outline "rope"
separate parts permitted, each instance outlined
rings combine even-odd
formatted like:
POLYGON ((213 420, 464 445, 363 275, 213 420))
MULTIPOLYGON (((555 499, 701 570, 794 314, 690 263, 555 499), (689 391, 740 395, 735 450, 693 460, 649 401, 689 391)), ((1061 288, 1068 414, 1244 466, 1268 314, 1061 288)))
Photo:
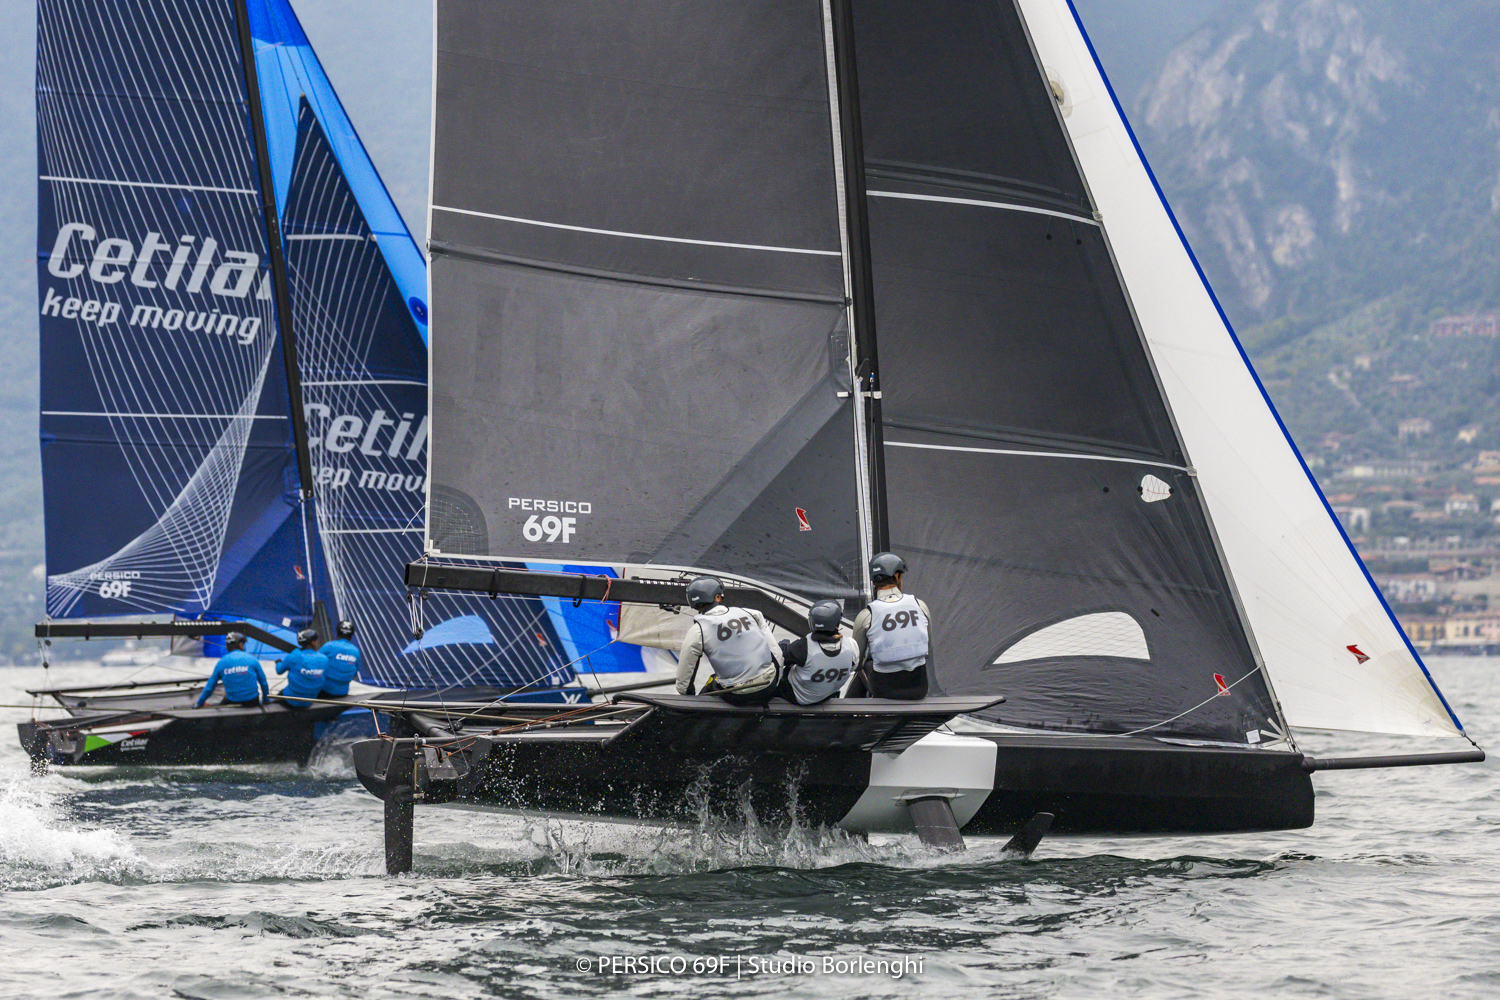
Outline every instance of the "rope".
POLYGON ((1172 717, 1134 731, 1118 734, 1110 734, 1119 737, 1127 737, 1141 734, 1168 724, 1194 712, 1210 703, 1216 698, 1220 697, 1244 681, 1259 674, 1258 670, 1249 673, 1225 687, 1223 691, 1218 692, 1196 705, 1172 717))

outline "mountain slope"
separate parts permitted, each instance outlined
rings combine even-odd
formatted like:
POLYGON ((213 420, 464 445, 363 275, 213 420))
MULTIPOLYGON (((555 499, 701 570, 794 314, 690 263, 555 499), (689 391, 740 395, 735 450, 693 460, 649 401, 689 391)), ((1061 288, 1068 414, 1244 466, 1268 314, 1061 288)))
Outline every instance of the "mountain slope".
POLYGON ((1266 348, 1402 287, 1413 292, 1421 307, 1457 311, 1492 304, 1500 214, 1500 8, 1487 0, 1260 0, 1238 3, 1175 49, 1136 101, 1133 117, 1156 170, 1229 311, 1253 347, 1266 348))

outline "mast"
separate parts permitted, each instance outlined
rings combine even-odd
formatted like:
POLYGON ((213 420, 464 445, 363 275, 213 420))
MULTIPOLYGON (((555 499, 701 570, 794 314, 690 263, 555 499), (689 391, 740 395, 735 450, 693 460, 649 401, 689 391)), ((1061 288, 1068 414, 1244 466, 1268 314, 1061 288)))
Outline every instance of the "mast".
MULTIPOLYGON (((247 5, 247 0, 233 0, 242 64, 244 72, 252 138, 254 143, 270 264, 273 298, 281 338, 284 369, 290 400, 290 415, 302 498, 310 501, 314 494, 305 416, 292 320, 292 312, 285 258, 262 107, 260 90, 247 5)), ((312 587, 313 569, 308 566, 309 586, 312 587)))
POLYGON ((868 507, 869 534, 866 539, 865 562, 875 552, 889 548, 881 401, 875 321, 874 284, 870 255, 862 130, 851 0, 825 0, 825 15, 831 51, 830 100, 837 140, 836 153, 843 203, 840 207, 845 237, 846 277, 850 304, 852 388, 864 476, 860 493, 868 507))

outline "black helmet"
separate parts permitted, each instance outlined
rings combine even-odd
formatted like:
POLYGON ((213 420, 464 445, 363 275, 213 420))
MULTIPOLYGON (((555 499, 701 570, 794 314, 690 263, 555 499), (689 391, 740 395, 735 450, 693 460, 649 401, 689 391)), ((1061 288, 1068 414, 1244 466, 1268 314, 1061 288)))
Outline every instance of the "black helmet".
POLYGON ((352 621, 346 619, 339 622, 337 628, 337 636, 340 638, 349 638, 354 636, 356 630, 355 625, 352 621))
POLYGON ((225 641, 226 647, 242 646, 246 643, 247 638, 243 633, 232 631, 225 634, 225 641))
POLYGON ((842 617, 842 609, 838 602, 831 600, 823 600, 814 604, 808 612, 808 621, 813 632, 833 633, 838 631, 841 625, 842 617))
POLYGON ((696 609, 705 608, 714 604, 715 600, 723 596, 723 585, 719 579, 709 576, 702 576, 693 580, 687 588, 686 596, 689 604, 696 609))
POLYGON ((891 552, 881 552, 872 558, 869 565, 870 573, 873 581, 877 583, 892 579, 899 573, 905 573, 908 567, 902 558, 891 552))
POLYGON ((298 633, 297 638, 299 645, 305 647, 309 646, 318 639, 318 631, 314 628, 310 627, 302 630, 298 633))

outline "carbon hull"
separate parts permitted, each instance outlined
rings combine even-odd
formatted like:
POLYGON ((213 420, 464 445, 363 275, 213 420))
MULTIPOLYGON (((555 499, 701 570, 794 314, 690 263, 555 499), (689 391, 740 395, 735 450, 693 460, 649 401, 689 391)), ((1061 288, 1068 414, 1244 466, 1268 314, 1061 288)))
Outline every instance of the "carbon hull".
MULTIPOLYGON (((245 708, 216 702, 202 709, 192 707, 202 678, 195 681, 139 684, 139 688, 120 693, 126 685, 27 692, 51 698, 72 717, 18 724, 21 745, 37 763, 100 766, 219 765, 307 762, 326 725, 350 710, 348 706, 319 704, 294 708, 274 699, 264 707, 245 708)), ((366 698, 366 702, 399 704, 408 698, 419 701, 456 693, 468 699, 514 698, 545 703, 560 702, 583 693, 568 690, 537 692, 479 686, 456 689, 421 689, 385 691, 366 698)))
POLYGON ((20 742, 35 762, 67 766, 233 765, 290 762, 304 764, 313 752, 318 724, 332 720, 346 710, 339 706, 290 709, 276 704, 265 709, 225 707, 176 712, 109 713, 18 724, 20 742))
MULTIPOLYGON (((761 746, 739 734, 715 733, 707 725, 641 726, 632 740, 605 726, 473 736, 451 735, 429 725, 426 737, 362 741, 354 745, 355 770, 365 787, 383 800, 409 792, 416 801, 460 803, 517 812, 642 821, 693 823, 713 815, 740 818, 752 811, 760 822, 838 825, 851 830, 904 832, 913 829, 907 805, 921 798, 947 798, 964 834, 1008 834, 1039 811, 1055 815, 1054 830, 1083 833, 1220 833, 1304 828, 1313 822, 1313 790, 1300 753, 1179 745, 1146 739, 1008 735, 960 736, 931 731, 902 747, 835 745, 820 749, 787 744, 788 720, 767 719, 761 746)), ((659 704, 653 714, 670 716, 672 708, 659 704)))

